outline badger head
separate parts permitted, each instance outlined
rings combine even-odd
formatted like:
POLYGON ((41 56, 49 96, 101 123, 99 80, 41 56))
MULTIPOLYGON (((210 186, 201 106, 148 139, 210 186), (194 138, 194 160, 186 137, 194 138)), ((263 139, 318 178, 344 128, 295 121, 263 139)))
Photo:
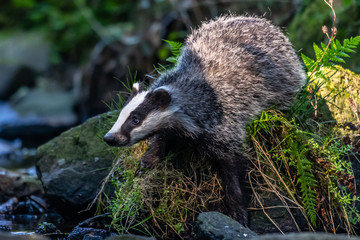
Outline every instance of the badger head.
POLYGON ((170 120, 172 112, 170 109, 171 97, 169 91, 164 88, 160 88, 148 91, 142 91, 140 83, 134 83, 132 93, 126 104, 121 111, 117 120, 111 129, 104 137, 104 141, 113 146, 120 146, 131 145, 139 141, 147 138, 156 133, 163 128, 166 128, 170 120))

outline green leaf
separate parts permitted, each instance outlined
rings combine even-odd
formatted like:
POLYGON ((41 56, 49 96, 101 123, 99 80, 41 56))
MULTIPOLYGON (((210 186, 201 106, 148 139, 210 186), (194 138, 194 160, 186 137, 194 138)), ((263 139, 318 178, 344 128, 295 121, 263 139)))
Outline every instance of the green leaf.
POLYGON ((341 57, 335 56, 333 57, 332 57, 328 60, 338 63, 346 63, 341 57))
POLYGON ((313 43, 313 46, 316 57, 316 60, 318 60, 322 57, 323 53, 323 51, 318 47, 316 43, 313 43))
POLYGON ((343 52, 339 52, 338 55, 342 57, 346 57, 350 58, 351 57, 347 54, 343 52))
POLYGON ((169 57, 165 60, 172 63, 176 63, 177 62, 177 58, 175 57, 169 57))
POLYGON ((301 56, 304 63, 308 70, 308 71, 312 71, 312 66, 314 65, 315 61, 308 57, 302 53, 301 52, 301 56))
POLYGON ((182 43, 168 40, 164 40, 165 42, 169 44, 171 52, 175 58, 178 58, 181 52, 181 50, 183 46, 183 44, 182 43))
MULTIPOLYGON (((339 40, 337 39, 335 40, 336 44, 336 46, 339 50, 340 48, 341 50, 342 46, 339 40)), ((336 51, 336 48, 335 49, 336 51)))
MULTIPOLYGON (((322 42, 321 41, 321 46, 324 51, 325 51, 325 50, 327 47, 327 45, 322 42)), ((332 43, 333 43, 333 42, 332 41, 332 43)))

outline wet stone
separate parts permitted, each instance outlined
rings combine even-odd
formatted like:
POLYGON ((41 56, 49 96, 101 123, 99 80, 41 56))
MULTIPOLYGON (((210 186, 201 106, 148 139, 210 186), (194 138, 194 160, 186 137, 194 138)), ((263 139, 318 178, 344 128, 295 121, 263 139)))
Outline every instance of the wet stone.
POLYGON ((258 235, 238 222, 227 216, 221 213, 217 212, 205 212, 200 214, 199 215, 195 227, 196 239, 201 240, 216 240, 220 239, 227 240, 232 240, 249 239, 258 235))
POLYGON ((35 232, 38 234, 42 234, 55 233, 60 232, 57 228, 53 223, 44 222, 40 224, 40 225, 35 232))
POLYGON ((89 234, 88 234, 84 236, 83 240, 103 240, 104 238, 100 236, 96 236, 89 234))
POLYGON ((88 228, 76 227, 75 227, 73 231, 69 234, 68 239, 69 240, 83 240, 85 235, 99 236, 103 238, 105 238, 109 235, 107 231, 103 229, 88 228))
POLYGON ((0 225, 0 231, 6 232, 10 232, 11 230, 10 226, 6 225, 0 225))
POLYGON ((35 201, 31 199, 27 199, 27 200, 19 202, 17 206, 13 212, 13 214, 26 214, 35 215, 39 215, 43 214, 45 210, 40 204, 35 201))

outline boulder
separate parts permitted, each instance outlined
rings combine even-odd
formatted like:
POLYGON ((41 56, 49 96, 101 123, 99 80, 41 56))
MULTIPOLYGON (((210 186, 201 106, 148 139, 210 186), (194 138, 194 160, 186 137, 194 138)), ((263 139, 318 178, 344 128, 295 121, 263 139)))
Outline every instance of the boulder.
MULTIPOLYGON (((260 205, 255 201, 251 204, 252 210, 249 211, 249 228, 258 234, 273 233, 278 233, 280 232, 274 223, 285 233, 290 232, 295 232, 299 231, 298 227, 302 230, 307 230, 308 228, 307 222, 301 212, 295 208, 290 210, 292 215, 292 217, 290 214, 284 205, 284 204, 276 195, 276 194, 265 191, 258 190, 257 194, 259 194, 261 200, 264 208, 266 212, 266 215, 260 205), (271 219, 270 221, 269 216, 271 219)), ((291 206, 291 203, 287 203, 291 206)))
POLYGON ((10 98, 20 87, 25 86, 31 87, 35 85, 35 75, 34 71, 27 67, 21 66, 1 66, 0 64, 0 83, 2 87, 0 89, 0 100, 6 100, 10 98))
POLYGON ((350 134, 358 134, 360 131, 360 90, 359 86, 360 80, 360 75, 354 73, 349 70, 345 69, 340 66, 336 66, 336 69, 332 69, 328 68, 323 69, 327 76, 331 76, 331 78, 327 81, 324 84, 320 89, 319 92, 322 97, 326 98, 327 102, 327 107, 331 113, 331 117, 343 128, 337 129, 341 134, 345 136, 350 134))
POLYGON ((218 212, 204 212, 198 215, 195 227, 196 239, 203 240, 216 240, 221 239, 226 240, 230 240, 249 239, 254 236, 258 235, 238 222, 223 214, 218 212))
POLYGON ((111 149, 103 140, 103 136, 110 127, 114 117, 114 113, 106 113, 94 117, 90 119, 83 124, 67 131, 37 149, 36 158, 36 162, 37 174, 43 185, 47 198, 49 204, 54 206, 59 211, 64 214, 68 213, 72 214, 78 210, 84 210, 87 206, 95 197, 100 185, 111 169, 113 160, 115 159, 114 148, 111 149))
POLYGON ((48 68, 50 56, 50 45, 46 40, 43 33, 39 32, 7 32, 0 35, 0 54, 1 58, 0 69, 0 100, 8 99, 20 86, 33 86, 35 83, 35 72, 43 72, 48 68))
POLYGON ((37 71, 45 71, 49 65, 50 53, 50 45, 46 39, 43 32, 36 31, 31 32, 10 32, 2 33, 0 37, 0 53, 2 61, 0 62, 3 64, 7 63, 12 65, 21 66, 26 66, 37 71))

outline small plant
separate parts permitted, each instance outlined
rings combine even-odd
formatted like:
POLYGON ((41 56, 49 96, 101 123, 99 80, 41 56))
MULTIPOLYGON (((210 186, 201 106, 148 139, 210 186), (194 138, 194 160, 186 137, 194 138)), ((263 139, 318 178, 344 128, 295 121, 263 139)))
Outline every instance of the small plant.
POLYGON ((174 64, 176 64, 181 52, 181 50, 183 46, 183 44, 179 42, 172 41, 166 40, 164 40, 165 42, 169 44, 171 53, 173 56, 170 57, 165 60, 174 64))
POLYGON ((179 42, 167 40, 163 40, 169 45, 171 54, 172 56, 169 57, 165 60, 170 63, 171 63, 171 66, 165 66, 160 64, 159 63, 157 67, 154 66, 154 67, 158 73, 159 74, 161 74, 168 70, 173 66, 176 65, 176 64, 181 53, 181 49, 183 48, 183 44, 179 42))
POLYGON ((142 150, 146 148, 143 143, 142 146, 136 146, 126 150, 121 153, 122 162, 122 167, 118 166, 115 172, 114 178, 110 181, 114 188, 115 197, 113 197, 108 209, 111 211, 113 220, 112 225, 118 232, 123 234, 131 231, 132 230, 136 230, 145 234, 150 234, 146 232, 146 228, 141 228, 143 223, 149 219, 139 219, 140 213, 143 207, 143 200, 141 184, 141 178, 136 177, 135 172, 139 162, 139 154, 135 154, 135 150, 142 150))

